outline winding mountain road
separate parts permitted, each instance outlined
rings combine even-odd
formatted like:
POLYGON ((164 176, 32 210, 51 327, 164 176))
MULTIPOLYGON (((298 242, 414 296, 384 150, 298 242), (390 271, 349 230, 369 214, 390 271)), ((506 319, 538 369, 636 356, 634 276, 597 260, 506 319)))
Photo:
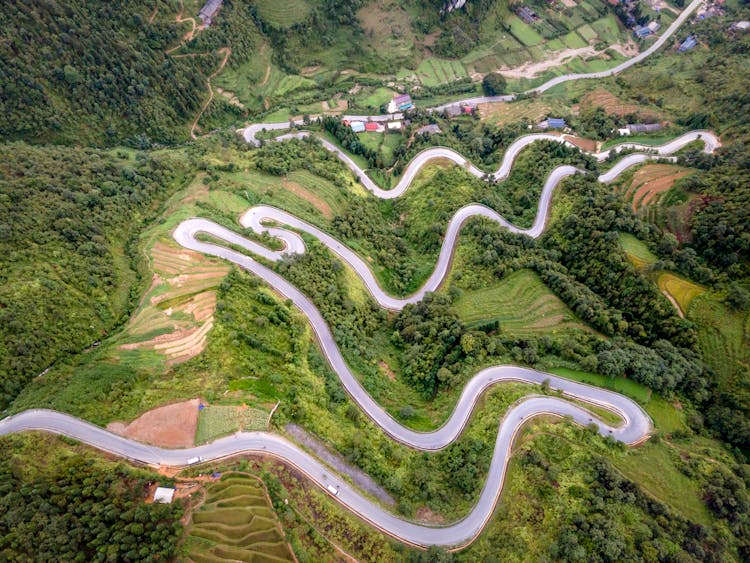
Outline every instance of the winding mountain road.
MULTIPOLYGON (((318 228, 286 211, 267 205, 252 206, 240 219, 241 225, 259 234, 266 233, 283 241, 285 246, 282 251, 273 251, 207 219, 190 219, 181 223, 173 234, 176 241, 183 246, 199 252, 215 255, 234 262, 262 277, 275 288, 278 281, 268 279, 267 274, 254 266, 255 261, 236 262, 241 254, 224 247, 198 240, 197 234, 204 233, 245 249, 270 261, 277 261, 289 254, 301 254, 306 248, 299 234, 288 229, 265 225, 271 222, 310 234, 319 240, 341 259, 351 266, 380 306, 392 310, 401 310, 406 304, 419 302, 427 292, 435 291, 441 284, 447 274, 462 226, 472 217, 481 216, 494 221, 513 232, 536 238, 543 233, 554 191, 564 178, 584 171, 565 164, 554 169, 547 178, 542 190, 535 220, 530 228, 518 227, 488 207, 478 204, 469 204, 458 210, 450 220, 434 271, 420 289, 410 296, 403 298, 394 297, 383 291, 366 261, 340 241, 318 228)), ((391 190, 380 189, 359 166, 329 143, 323 144, 338 156, 376 197, 390 199, 403 195, 421 169, 435 159, 449 159, 479 178, 489 177, 497 181, 508 176, 515 160, 522 150, 533 143, 545 140, 569 144, 563 137, 545 134, 523 136, 513 142, 507 150, 497 171, 491 174, 484 173, 454 150, 441 147, 434 147, 421 152, 410 162, 397 186, 391 190)), ((667 157, 694 141, 702 141, 705 153, 712 153, 719 144, 718 138, 709 131, 692 131, 660 146, 648 146, 635 143, 622 143, 606 151, 591 154, 600 162, 624 149, 647 150, 651 152, 630 154, 624 157, 608 171, 598 177, 600 182, 610 182, 626 170, 649 159, 667 157)), ((304 132, 295 135, 305 136, 304 132)))
MULTIPOLYGON (((622 417, 623 425, 611 427, 581 407, 557 397, 530 395, 519 401, 507 411, 500 424, 488 475, 476 505, 464 519, 447 526, 425 526, 399 518, 363 495, 306 452, 278 435, 262 432, 241 432, 199 447, 178 450, 153 447, 114 434, 75 417, 48 410, 31 410, 0 420, 0 435, 32 430, 40 430, 68 436, 105 451, 143 463, 182 467, 198 455, 206 462, 242 453, 258 453, 275 457, 293 465, 325 490, 330 485, 338 490, 336 498, 351 511, 393 537, 413 545, 457 547, 471 543, 491 517, 504 482, 509 456, 515 435, 525 420, 543 414, 565 417, 580 425, 595 424, 599 433, 631 445, 647 439, 652 426, 649 417, 635 402, 621 395, 534 370, 513 366, 493 366, 478 373, 467 383, 449 419, 434 432, 418 432, 402 426, 369 396, 347 365, 321 313, 302 292, 271 269, 242 253, 196 238, 201 232, 238 246, 274 262, 286 254, 305 252, 304 243, 297 233, 281 228, 265 226, 263 221, 270 220, 312 234, 353 267, 377 302, 390 309, 400 309, 407 303, 419 301, 425 292, 437 289, 447 273, 460 229, 469 217, 484 216, 515 232, 538 238, 543 231, 553 191, 566 176, 584 172, 568 165, 556 168, 546 180, 533 226, 527 230, 517 227, 487 207, 475 204, 461 208, 450 221, 434 272, 419 291, 406 299, 395 298, 384 293, 366 263, 338 240, 290 214, 269 206, 254 206, 240 219, 243 226, 281 238, 286 243, 283 252, 272 251, 206 219, 191 219, 180 223, 173 237, 185 247, 227 259, 257 275, 306 314, 324 354, 352 398, 373 421, 393 439, 418 450, 433 451, 444 448, 461 435, 480 396, 491 386, 507 380, 539 385, 546 380, 552 388, 567 396, 611 411, 622 417)), ((439 146, 420 153, 410 164, 394 190, 382 190, 338 148, 324 141, 327 148, 338 155, 376 197, 393 198, 402 195, 422 167, 435 158, 449 159, 476 176, 500 179, 507 176, 518 153, 531 143, 544 139, 565 142, 561 137, 545 134, 522 137, 510 146, 497 172, 487 175, 454 151, 439 146)), ((626 169, 655 156, 668 156, 692 141, 703 140, 705 152, 712 152, 719 142, 711 132, 691 132, 658 148, 626 144, 613 148, 647 150, 651 153, 628 155, 598 179, 603 182, 611 181, 626 169)), ((645 52, 608 71, 582 75, 566 75, 554 79, 533 90, 539 93, 564 81, 613 75, 643 60, 660 47, 698 6, 701 0, 694 0, 655 44, 645 52)), ((257 124, 243 130, 247 141, 258 144, 254 134, 263 129, 278 130, 289 128, 288 123, 257 124)), ((514 99, 512 95, 492 98, 474 98, 461 102, 470 104, 514 99)), ((366 119, 385 121, 393 116, 375 116, 366 119)), ((610 151, 593 155, 602 162, 610 151)), ((452 103, 432 109, 442 110, 452 103)))
MULTIPOLYGON (((647 414, 633 401, 619 394, 530 369, 513 366, 495 366, 482 370, 467 383, 448 420, 434 432, 418 432, 403 426, 374 401, 348 367, 321 313, 304 293, 271 269, 240 252, 196 238, 199 233, 205 233, 274 261, 291 252, 304 252, 304 244, 299 235, 285 229, 263 226, 262 221, 269 219, 306 232, 317 237, 352 266, 382 306, 398 309, 421 298, 426 291, 437 288, 444 277, 461 227, 470 216, 481 215, 499 222, 513 231, 536 237, 542 234, 553 190, 565 176, 581 172, 572 166, 560 166, 551 173, 545 184, 534 225, 528 230, 516 227, 489 208, 475 204, 461 208, 450 222, 435 271, 420 292, 406 299, 396 299, 383 292, 365 262, 338 240, 288 213, 268 206, 253 207, 241 218, 242 225, 280 238, 287 244, 283 252, 272 251, 206 219, 192 219, 182 222, 174 232, 174 238, 185 247, 229 260, 261 278, 303 312, 309 320, 325 356, 354 401, 389 436, 407 446, 424 451, 439 451, 458 438, 465 427, 478 400, 489 387, 504 381, 540 384, 546 380, 551 388, 567 396, 614 412, 622 418, 622 426, 612 427, 581 407, 557 397, 531 395, 522 399, 508 410, 500 424, 488 475, 477 503, 466 517, 453 524, 441 527, 422 525, 399 518, 362 494, 313 457, 279 435, 261 432, 242 432, 199 447, 177 450, 158 448, 133 441, 71 416, 49 410, 31 410, 0 420, 0 435, 31 430, 42 430, 68 436, 98 448, 139 462, 181 467, 197 456, 208 461, 242 453, 258 453, 276 457, 297 468, 325 490, 329 485, 337 489, 336 499, 353 512, 384 532, 404 542, 423 547, 434 545, 457 547, 468 544, 480 533, 491 516, 503 485, 515 432, 530 418, 543 414, 565 417, 580 425, 594 424, 600 434, 628 444, 635 444, 648 438, 652 423, 647 414)), ((712 152, 719 140, 710 132, 691 132, 660 147, 649 147, 651 154, 629 155, 614 167, 619 173, 643 159, 667 155, 696 140, 703 140, 705 151, 712 152)), ((521 138, 510 148, 494 177, 505 177, 521 149, 530 143, 549 138, 543 135, 521 138)), ((433 158, 445 158, 444 149, 436 148, 419 154, 408 168, 412 177, 433 158)), ((451 150, 454 161, 481 177, 487 176, 451 150)), ((611 149, 644 148, 630 144, 611 149)), ((594 155, 599 161, 607 157, 608 152, 594 155)), ((404 184, 400 194, 409 186, 404 184)))

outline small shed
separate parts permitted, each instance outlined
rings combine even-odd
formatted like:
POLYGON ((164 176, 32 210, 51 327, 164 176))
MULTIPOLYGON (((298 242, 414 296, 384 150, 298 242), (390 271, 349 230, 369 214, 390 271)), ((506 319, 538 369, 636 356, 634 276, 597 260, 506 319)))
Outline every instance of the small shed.
POLYGON ((554 118, 550 117, 547 121, 548 127, 555 129, 568 127, 564 119, 560 118, 554 118))
POLYGON ((387 129, 390 130, 400 130, 402 127, 402 122, 400 121, 392 121, 387 123, 387 129))
POLYGON ((437 124, 430 124, 419 128, 414 132, 417 134, 424 134, 429 135, 443 133, 437 124))
POLYGON ((164 503, 167 504, 172 503, 174 496, 175 492, 175 488, 161 487, 157 487, 154 494, 154 502, 164 503))
POLYGON ((356 133, 363 132, 365 131, 365 125, 363 122, 359 121, 352 121, 350 125, 351 129, 356 133))
POLYGON ((206 2, 199 12, 198 16, 201 20, 203 24, 207 26, 211 25, 213 19, 221 7, 222 3, 222 0, 207 0, 206 2))
POLYGON ((376 132, 380 130, 380 127, 378 123, 374 122, 367 122, 365 125, 365 130, 369 132, 376 132))

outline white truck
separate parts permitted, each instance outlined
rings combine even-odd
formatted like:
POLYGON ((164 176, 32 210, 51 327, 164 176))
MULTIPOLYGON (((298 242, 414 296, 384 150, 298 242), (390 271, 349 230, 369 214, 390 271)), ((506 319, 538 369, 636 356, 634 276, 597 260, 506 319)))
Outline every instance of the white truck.
POLYGON ((328 485, 327 488, 328 491, 334 496, 338 496, 339 490, 339 488, 332 485, 328 485))
POLYGON ((201 456, 197 456, 187 460, 187 465, 194 465, 199 463, 203 461, 203 459, 201 456))

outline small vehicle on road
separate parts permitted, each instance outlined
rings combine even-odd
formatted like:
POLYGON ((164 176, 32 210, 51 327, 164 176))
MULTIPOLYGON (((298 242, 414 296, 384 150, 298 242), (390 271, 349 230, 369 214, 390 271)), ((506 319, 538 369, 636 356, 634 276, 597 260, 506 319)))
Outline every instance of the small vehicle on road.
POLYGON ((187 465, 194 465, 199 463, 203 461, 203 459, 201 456, 197 456, 187 460, 187 465))
POLYGON ((328 491, 334 496, 338 496, 339 492, 339 488, 332 485, 328 485, 327 488, 328 491))

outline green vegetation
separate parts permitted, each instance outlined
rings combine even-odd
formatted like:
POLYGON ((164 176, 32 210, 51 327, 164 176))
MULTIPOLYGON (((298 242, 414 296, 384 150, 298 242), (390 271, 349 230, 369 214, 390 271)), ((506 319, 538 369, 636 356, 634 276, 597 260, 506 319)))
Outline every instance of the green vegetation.
POLYGON ((647 245, 634 236, 628 233, 619 233, 618 237, 621 247, 635 267, 639 269, 643 269, 651 265, 657 261, 657 257, 650 251, 647 245))
POLYGON ((564 329, 590 330, 587 326, 580 322, 565 304, 547 288, 536 274, 528 270, 520 270, 506 277, 501 281, 487 288, 464 292, 456 301, 454 305, 459 317, 470 326, 477 326, 497 320, 501 330, 521 336, 564 329))
POLYGON ((300 23, 305 20, 311 9, 310 4, 304 0, 259 0, 255 3, 259 18, 273 26, 283 29, 288 28, 295 24, 300 23))
POLYGON ((267 430, 268 415, 267 411, 245 406, 231 406, 209 405, 202 409, 199 415, 195 439, 195 444, 203 444, 239 431, 267 430))
POLYGON ((192 515, 192 521, 187 530, 187 539, 183 548, 192 561, 211 561, 228 558, 235 560, 248 561, 260 558, 278 561, 294 561, 279 523, 269 502, 264 486, 259 479, 243 473, 225 473, 218 482, 206 486, 206 499, 192 515))
POLYGON ((0 407, 6 406, 32 377, 56 362, 91 345, 105 337, 126 318, 138 295, 139 277, 135 239, 138 230, 154 217, 156 210, 184 179, 188 167, 179 153, 114 151, 57 147, 35 147, 20 143, 0 145, 0 157, 3 163, 0 173, 0 371, 0 407))
MULTIPOLYGON (((178 58, 166 55, 165 50, 178 43, 184 31, 180 25, 166 17, 150 24, 146 21, 155 4, 152 0, 120 1, 95 4, 81 0, 67 2, 55 1, 31 5, 5 4, 2 19, 7 23, 0 31, 0 93, 0 135, 5 139, 23 139, 39 142, 89 143, 110 145, 125 142, 145 149, 152 142, 165 143, 185 139, 188 133, 188 119, 197 114, 205 92, 205 79, 218 62, 212 56, 178 58)), ((170 12, 169 3, 159 0, 155 6, 162 12, 170 12)))
POLYGON ((93 560, 101 558, 111 560, 168 560, 177 556, 177 543, 182 530, 179 521, 183 506, 178 502, 170 505, 145 502, 151 482, 166 481, 154 473, 107 460, 68 440, 39 433, 0 437, 0 447, 4 453, 0 461, 0 553, 5 560, 93 560))

